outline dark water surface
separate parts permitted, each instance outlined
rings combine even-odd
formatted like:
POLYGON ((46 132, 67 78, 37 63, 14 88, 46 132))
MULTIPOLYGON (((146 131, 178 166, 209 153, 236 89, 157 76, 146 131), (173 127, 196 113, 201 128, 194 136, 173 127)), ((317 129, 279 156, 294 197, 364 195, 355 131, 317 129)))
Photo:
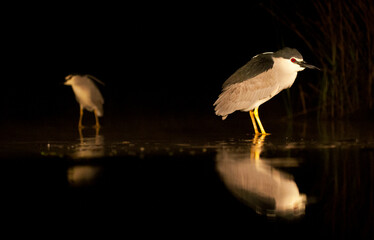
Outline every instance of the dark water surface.
POLYGON ((140 129, 106 125, 98 132, 88 127, 80 132, 71 125, 30 127, 13 124, 3 128, 0 150, 2 187, 2 218, 6 223, 1 227, 5 230, 10 229, 15 234, 31 234, 51 236, 91 235, 116 236, 156 236, 176 238, 223 235, 250 237, 281 237, 314 239, 318 237, 374 239, 374 129, 371 122, 306 122, 290 124, 273 124, 272 135, 255 138, 245 126, 231 126, 229 121, 223 125, 194 128, 186 126, 168 131, 167 126, 161 130, 152 127, 140 129))

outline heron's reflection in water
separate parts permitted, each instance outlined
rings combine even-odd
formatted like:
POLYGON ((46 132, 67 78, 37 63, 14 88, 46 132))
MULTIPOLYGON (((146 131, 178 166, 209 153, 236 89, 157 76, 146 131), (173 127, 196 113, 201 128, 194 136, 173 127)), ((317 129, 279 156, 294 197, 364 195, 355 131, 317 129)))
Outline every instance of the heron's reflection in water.
POLYGON ((86 159, 103 157, 105 153, 104 150, 104 138, 103 136, 99 134, 99 128, 95 129, 87 129, 87 132, 85 132, 81 129, 79 129, 79 135, 80 143, 76 145, 70 155, 73 159, 86 159), (95 131, 94 135, 88 130, 95 131), (86 134, 86 136, 83 135, 86 134))
POLYGON ((252 141, 251 146, 226 146, 219 150, 217 156, 217 169, 222 179, 227 187, 236 197, 240 199, 252 208, 256 210, 257 213, 271 217, 277 216, 291 218, 303 215, 305 211, 306 198, 305 194, 300 194, 299 190, 292 176, 271 166, 266 159, 262 159, 260 156, 265 141, 266 135, 260 137, 256 136, 252 141))
MULTIPOLYGON (((103 157, 105 153, 104 148, 104 137, 99 134, 99 129, 97 128, 94 136, 90 136, 88 132, 84 132, 88 135, 88 137, 84 137, 82 129, 79 129, 80 143, 76 145, 74 149, 70 155, 73 159, 80 160, 84 159, 88 160, 89 159, 103 157)), ((101 174, 101 166, 96 165, 89 161, 79 161, 72 166, 68 168, 67 174, 69 185, 76 187, 81 187, 94 185, 101 174)), ((90 128, 86 130, 91 130, 90 128)))

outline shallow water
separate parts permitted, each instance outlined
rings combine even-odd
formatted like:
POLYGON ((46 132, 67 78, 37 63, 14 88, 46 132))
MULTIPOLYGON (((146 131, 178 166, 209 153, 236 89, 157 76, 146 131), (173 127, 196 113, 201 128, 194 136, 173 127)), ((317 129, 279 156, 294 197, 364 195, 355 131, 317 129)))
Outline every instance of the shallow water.
POLYGON ((304 122, 275 128, 271 135, 258 137, 240 130, 213 131, 204 129, 163 132, 148 129, 147 134, 134 134, 105 125, 100 131, 89 128, 79 131, 71 127, 42 127, 32 130, 20 127, 7 129, 2 132, 14 132, 8 139, 1 142, 0 153, 4 186, 2 204, 9 226, 20 226, 37 231, 34 224, 62 232, 77 228, 95 234, 99 232, 105 235, 116 234, 127 235, 135 233, 141 236, 146 235, 178 236, 204 234, 210 236, 223 234, 265 237, 269 236, 307 238, 325 237, 340 238, 354 237, 367 239, 374 236, 374 138, 373 127, 370 122, 349 122, 322 123, 304 122), (62 225, 54 222, 67 218, 62 225))

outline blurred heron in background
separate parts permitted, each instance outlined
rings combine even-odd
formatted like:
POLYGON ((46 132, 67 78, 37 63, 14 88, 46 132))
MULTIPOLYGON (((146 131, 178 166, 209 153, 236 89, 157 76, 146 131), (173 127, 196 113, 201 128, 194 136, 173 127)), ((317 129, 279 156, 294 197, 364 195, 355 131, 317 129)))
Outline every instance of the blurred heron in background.
POLYGON ((303 61, 303 57, 298 50, 286 47, 276 52, 267 52, 254 56, 250 61, 240 68, 225 81, 222 87, 222 92, 214 104, 216 115, 221 116, 224 121, 229 114, 238 110, 247 112, 249 111, 252 122, 254 128, 255 134, 260 134, 257 128, 256 120, 262 134, 267 134, 262 125, 258 113, 259 106, 269 100, 283 90, 291 87, 295 80, 298 72, 304 70, 305 68, 318 69, 318 68, 303 61))
POLYGON ((95 77, 91 75, 79 75, 71 74, 66 77, 65 85, 71 85, 77 100, 80 105, 80 115, 78 127, 81 128, 83 127, 82 123, 83 113, 84 108, 89 111, 93 111, 95 115, 96 124, 96 128, 100 128, 99 119, 97 118, 103 116, 103 106, 104 100, 99 90, 92 80, 104 85, 105 84, 95 77))

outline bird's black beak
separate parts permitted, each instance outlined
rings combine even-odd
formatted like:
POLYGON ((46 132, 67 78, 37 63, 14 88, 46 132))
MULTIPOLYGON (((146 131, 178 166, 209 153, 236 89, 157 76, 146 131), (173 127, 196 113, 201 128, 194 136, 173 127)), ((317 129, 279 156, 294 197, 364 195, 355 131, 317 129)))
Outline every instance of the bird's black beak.
POLYGON ((302 67, 312 69, 321 70, 321 69, 315 66, 308 64, 304 61, 298 61, 297 64, 298 64, 302 67))

